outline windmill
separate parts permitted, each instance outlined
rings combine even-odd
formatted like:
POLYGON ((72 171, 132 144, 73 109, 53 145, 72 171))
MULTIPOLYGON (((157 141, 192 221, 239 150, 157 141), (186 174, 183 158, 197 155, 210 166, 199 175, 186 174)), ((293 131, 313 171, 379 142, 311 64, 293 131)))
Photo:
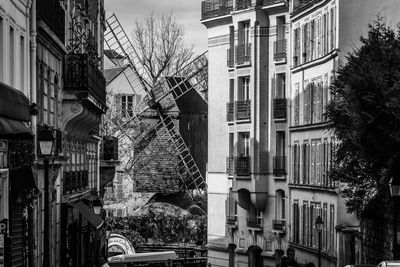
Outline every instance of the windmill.
POLYGON ((154 127, 137 137, 127 136, 133 141, 136 153, 132 159, 138 169, 149 163, 157 152, 157 142, 151 142, 156 138, 163 145, 174 151, 177 156, 178 160, 174 171, 178 174, 180 182, 179 186, 181 190, 186 190, 192 198, 197 192, 204 197, 206 186, 205 180, 191 154, 173 120, 168 111, 172 106, 176 105, 176 101, 191 90, 201 90, 207 82, 207 65, 206 52, 197 57, 174 74, 168 77, 164 77, 152 88, 147 84, 143 78, 145 74, 144 68, 139 59, 138 55, 115 14, 112 14, 106 21, 107 29, 105 33, 105 40, 106 44, 111 51, 117 55, 123 55, 128 62, 129 71, 124 74, 133 92, 137 94, 144 93, 145 95, 142 102, 134 109, 128 121, 127 122, 140 125, 145 119, 147 113, 154 112, 160 121, 154 127), (138 92, 143 89, 146 92, 138 92))

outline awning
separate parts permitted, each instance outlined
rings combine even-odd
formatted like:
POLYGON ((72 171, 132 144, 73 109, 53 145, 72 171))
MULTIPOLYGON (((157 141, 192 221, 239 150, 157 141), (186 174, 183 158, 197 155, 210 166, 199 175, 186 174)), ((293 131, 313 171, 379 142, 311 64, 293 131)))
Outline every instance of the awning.
POLYGON ((30 166, 26 166, 19 168, 15 169, 11 169, 9 172, 9 176, 11 181, 11 189, 12 191, 23 192, 26 190, 35 189, 37 189, 37 185, 36 181, 37 179, 35 177, 36 173, 32 167, 30 166))
POLYGON ((16 139, 21 140, 30 139, 33 137, 31 129, 22 121, 11 119, 4 117, 0 116, 0 138, 7 139, 16 139))
POLYGON ((103 225, 104 221, 97 215, 93 212, 93 210, 82 201, 79 201, 71 205, 76 209, 97 229, 98 229, 103 225))
POLYGON ((1 94, 0 103, 0 116, 1 116, 15 120, 22 121, 30 121, 30 114, 29 99, 21 92, 5 84, 0 82, 0 96, 1 94))

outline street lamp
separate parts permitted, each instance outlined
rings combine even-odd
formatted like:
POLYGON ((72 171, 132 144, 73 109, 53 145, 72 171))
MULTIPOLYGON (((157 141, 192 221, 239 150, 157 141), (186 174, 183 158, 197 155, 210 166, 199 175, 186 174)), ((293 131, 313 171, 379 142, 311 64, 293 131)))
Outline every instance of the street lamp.
POLYGON ((315 224, 316 229, 318 233, 319 244, 318 251, 318 267, 321 267, 321 250, 322 236, 322 232, 324 224, 324 223, 321 217, 319 215, 316 219, 315 224))
POLYGON ((54 130, 47 126, 39 128, 38 137, 39 147, 40 149, 39 154, 43 157, 44 165, 44 226, 43 247, 44 251, 43 260, 43 267, 50 267, 49 250, 50 245, 49 242, 49 191, 49 159, 53 155, 55 139, 54 130))
POLYGON ((97 199, 93 201, 93 210, 96 215, 100 215, 103 204, 102 203, 99 199, 97 199))

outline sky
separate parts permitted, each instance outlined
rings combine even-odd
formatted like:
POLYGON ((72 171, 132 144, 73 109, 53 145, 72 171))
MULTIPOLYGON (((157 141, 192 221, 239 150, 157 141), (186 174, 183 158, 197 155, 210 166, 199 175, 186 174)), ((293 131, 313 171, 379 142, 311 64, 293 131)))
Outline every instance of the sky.
POLYGON ((200 23, 201 13, 201 0, 104 0, 105 4, 106 15, 107 19, 114 12, 128 35, 132 32, 133 26, 135 19, 141 20, 142 18, 149 17, 152 11, 156 14, 168 14, 172 11, 178 23, 183 24, 185 32, 184 41, 187 46, 193 45, 194 51, 199 54, 207 50, 207 34, 206 27, 200 23))

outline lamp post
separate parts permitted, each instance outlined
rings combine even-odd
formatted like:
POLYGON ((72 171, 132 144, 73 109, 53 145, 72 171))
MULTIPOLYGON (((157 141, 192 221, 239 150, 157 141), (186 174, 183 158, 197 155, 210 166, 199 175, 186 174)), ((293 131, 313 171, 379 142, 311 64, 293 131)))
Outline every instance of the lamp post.
POLYGON ((112 229, 111 225, 107 224, 106 229, 106 258, 108 258, 108 244, 112 229))
POLYGON ((40 129, 38 135, 38 139, 40 151, 40 155, 43 157, 44 165, 44 223, 43 246, 44 251, 43 252, 43 267, 50 267, 49 250, 50 246, 49 231, 49 174, 49 158, 53 155, 54 145, 55 140, 54 131, 50 128, 46 126, 40 129))
POLYGON ((324 224, 324 223, 321 217, 319 215, 316 219, 315 224, 316 229, 318 233, 319 244, 318 249, 318 267, 321 267, 321 251, 322 235, 322 231, 324 224))
POLYGON ((96 215, 100 215, 103 204, 102 204, 101 200, 97 199, 93 201, 93 210, 96 215))

